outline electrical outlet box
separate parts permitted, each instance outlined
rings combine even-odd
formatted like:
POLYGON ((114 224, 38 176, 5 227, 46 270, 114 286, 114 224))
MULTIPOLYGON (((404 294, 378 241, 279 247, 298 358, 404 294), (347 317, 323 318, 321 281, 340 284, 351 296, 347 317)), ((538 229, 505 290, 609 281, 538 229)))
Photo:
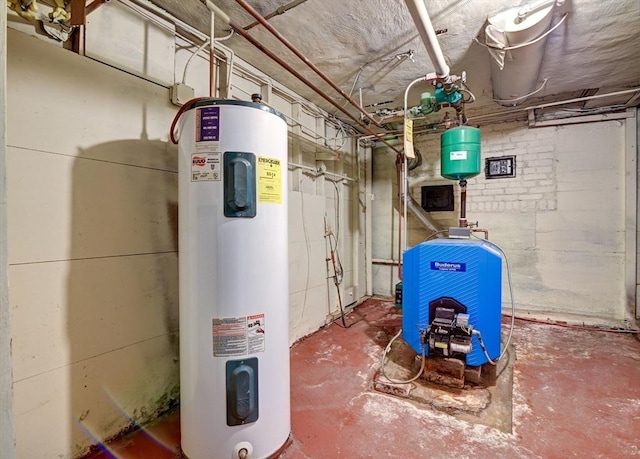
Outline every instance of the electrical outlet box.
POLYGON ((171 101, 174 105, 181 106, 194 97, 194 88, 182 83, 175 83, 171 89, 170 93, 171 97, 171 101))

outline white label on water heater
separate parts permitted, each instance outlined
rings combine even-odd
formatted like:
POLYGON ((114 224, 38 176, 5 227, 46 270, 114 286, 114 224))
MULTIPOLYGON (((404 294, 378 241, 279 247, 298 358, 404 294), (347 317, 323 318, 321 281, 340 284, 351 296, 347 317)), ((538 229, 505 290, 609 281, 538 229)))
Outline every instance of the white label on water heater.
POLYGON ((216 318, 212 318, 213 357, 219 357, 245 355, 265 351, 265 313, 247 316, 216 318))
POLYGON ((467 158, 467 151, 451 151, 450 154, 450 159, 451 161, 460 160, 466 160, 467 158))
POLYGON ((247 316, 248 337, 248 345, 249 353, 264 352, 265 350, 265 313, 247 316))
POLYGON ((191 182, 202 181, 220 181, 222 177, 221 168, 221 152, 204 152, 202 153, 195 153, 191 155, 191 182))

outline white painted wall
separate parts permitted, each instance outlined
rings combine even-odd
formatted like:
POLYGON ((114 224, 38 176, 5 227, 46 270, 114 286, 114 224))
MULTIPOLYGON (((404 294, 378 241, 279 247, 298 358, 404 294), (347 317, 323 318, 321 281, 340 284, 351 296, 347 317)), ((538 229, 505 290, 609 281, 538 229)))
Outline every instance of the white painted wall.
POLYGON ((10 280, 13 327, 15 409, 18 457, 72 457, 84 452, 93 441, 114 435, 131 421, 144 423, 169 406, 178 396, 177 250, 176 233, 177 184, 175 150, 166 146, 167 128, 175 111, 168 101, 165 89, 9 29, 8 153, 10 280))
MULTIPOLYGON (((8 126, 9 297, 12 311, 13 376, 18 457, 33 458, 55 457, 70 458, 85 453, 90 445, 115 435, 132 422, 145 423, 173 404, 179 395, 176 148, 167 142, 169 125, 177 109, 169 103, 168 85, 144 80, 15 31, 9 29, 8 126)), ((337 290, 327 275, 324 215, 336 231, 336 212, 340 212, 340 252, 345 275, 340 289, 346 305, 364 296, 364 250, 353 250, 353 243, 360 244, 361 211, 357 204, 360 182, 344 181, 334 185, 324 177, 313 177, 301 171, 291 171, 290 220, 291 342, 317 329, 338 311, 337 290)), ((310 104, 302 101, 304 113, 298 113, 302 136, 324 146, 325 140, 314 137, 321 130, 330 145, 341 144, 343 134, 324 121, 310 104)), ((350 139, 345 142, 343 162, 325 161, 327 172, 352 176, 359 172, 350 139)), ((290 117, 289 124, 295 126, 292 104, 300 97, 272 82, 272 104, 290 117)), ((240 62, 234 84, 245 91, 260 92, 268 77, 239 78, 254 69, 240 62)), ((208 74, 200 58, 187 75, 198 92, 207 90, 208 74)), ((315 167, 316 150, 307 146, 297 156, 297 162, 315 167)), ((181 58, 165 63, 181 79, 184 49, 181 58)))
MULTIPOLYGON (((630 319, 632 312, 626 305, 625 288, 625 122, 636 123, 633 118, 628 121, 616 121, 531 129, 522 124, 507 124, 482 127, 482 159, 495 156, 517 155, 517 178, 486 180, 483 173, 468 182, 467 219, 489 229, 490 239, 503 247, 509 255, 512 271, 517 309, 526 313, 567 313, 613 321, 630 319)), ((374 189, 378 189, 373 215, 384 223, 395 210, 395 171, 393 154, 383 151, 377 154, 374 166, 374 189)), ((424 164, 409 175, 412 195, 420 201, 420 186, 453 183, 440 177, 439 150, 439 134, 417 138, 416 143, 424 156, 424 164)), ((374 237, 374 257, 385 258, 397 255, 395 238, 396 224, 392 225, 379 229, 374 237)), ((390 267, 376 266, 375 293, 392 294, 390 288, 395 281, 390 267)), ((409 244, 415 245, 430 235, 414 219, 409 218, 409 244)), ((444 227, 457 226, 459 204, 457 200, 455 212, 433 212, 432 216, 444 227)), ((459 190, 456 183, 455 192, 458 201, 459 190)))
POLYGON ((11 312, 8 291, 9 284, 8 267, 8 240, 7 236, 8 222, 7 195, 7 148, 6 141, 7 125, 6 121, 7 105, 6 95, 7 57, 6 37, 7 13, 7 4, 3 1, 0 5, 0 155, 0 366, 1 370, 0 375, 0 451, 5 459, 12 459, 16 458, 14 413, 13 406, 13 380, 11 342, 11 312))

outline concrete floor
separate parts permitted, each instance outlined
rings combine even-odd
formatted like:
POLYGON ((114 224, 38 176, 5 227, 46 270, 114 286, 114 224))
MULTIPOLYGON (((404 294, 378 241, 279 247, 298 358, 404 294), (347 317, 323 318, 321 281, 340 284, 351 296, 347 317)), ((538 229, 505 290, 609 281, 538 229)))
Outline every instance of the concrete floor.
MULTIPOLYGON (((562 458, 623 458, 640 457, 640 342, 635 335, 581 330, 517 321, 513 339, 516 352, 513 388, 513 433, 507 433, 479 424, 458 419, 448 414, 372 390, 372 379, 379 365, 380 354, 401 323, 401 317, 390 300, 369 299, 348 316, 349 330, 334 324, 295 344, 291 350, 291 394, 293 443, 281 457, 285 459, 322 458, 562 458)), ((89 458, 150 458, 159 459, 179 457, 179 413, 173 412, 146 429, 141 429, 93 454, 89 458)))

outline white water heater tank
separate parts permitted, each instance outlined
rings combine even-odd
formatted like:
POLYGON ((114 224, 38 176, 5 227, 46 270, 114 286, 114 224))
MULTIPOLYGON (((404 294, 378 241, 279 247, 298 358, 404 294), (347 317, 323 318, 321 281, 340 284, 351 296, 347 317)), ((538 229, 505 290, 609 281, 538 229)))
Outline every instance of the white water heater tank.
POLYGON ((265 105, 232 100, 203 99, 192 104, 182 115, 179 146, 179 210, 181 441, 184 454, 190 459, 214 459, 267 458, 279 452, 287 443, 290 432, 290 409, 288 319, 289 300, 288 277, 287 125, 282 115, 265 105))

